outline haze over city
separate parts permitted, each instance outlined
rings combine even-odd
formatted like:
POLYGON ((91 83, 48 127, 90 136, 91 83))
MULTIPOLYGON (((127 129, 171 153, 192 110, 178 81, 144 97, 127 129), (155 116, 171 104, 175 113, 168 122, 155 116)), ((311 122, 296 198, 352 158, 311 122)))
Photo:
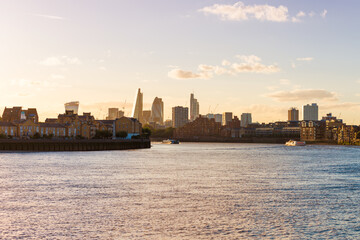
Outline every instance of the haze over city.
POLYGON ((359 91, 360 79, 356 64, 356 58, 359 54, 357 25, 359 21, 357 1, 219 1, 97 1, 15 1, 0 2, 0 65, 0 84, 2 91, 0 98, 0 112, 6 106, 36 107, 41 118, 54 117, 63 110, 65 101, 80 101, 80 111, 90 111, 99 119, 106 115, 108 107, 125 107, 125 115, 130 115, 137 89, 141 88, 143 92, 144 109, 150 109, 152 101, 156 96, 163 99, 165 106, 165 119, 171 118, 171 108, 178 105, 189 106, 189 94, 194 92, 200 104, 200 114, 206 114, 215 110, 220 113, 230 111, 237 115, 251 111, 254 121, 267 122, 287 119, 287 109, 294 107, 301 109, 303 105, 314 102, 318 103, 321 117, 329 112, 341 117, 347 124, 358 124, 360 117, 359 91))

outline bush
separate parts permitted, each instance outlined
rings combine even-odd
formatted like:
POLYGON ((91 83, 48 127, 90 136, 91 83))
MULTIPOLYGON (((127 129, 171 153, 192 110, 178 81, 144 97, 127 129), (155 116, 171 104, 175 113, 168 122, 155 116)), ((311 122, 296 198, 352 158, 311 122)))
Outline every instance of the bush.
POLYGON ((148 127, 144 127, 142 130, 142 134, 145 138, 149 138, 150 137, 152 132, 150 128, 148 127))
POLYGON ((0 139, 7 139, 7 136, 3 134, 0 134, 0 139))
POLYGON ((81 140, 79 139, 84 139, 84 137, 80 135, 78 135, 77 134, 76 139, 81 140))
POLYGON ((173 136, 173 134, 174 128, 170 127, 169 128, 163 129, 154 129, 151 134, 152 137, 167 138, 172 138, 173 136))
POLYGON ((52 134, 48 134, 50 135, 44 135, 44 138, 48 139, 52 139, 54 135, 52 134))
POLYGON ((110 131, 106 130, 96 130, 96 133, 94 137, 96 139, 107 139, 112 137, 112 133, 110 131))
POLYGON ((126 138, 128 135, 129 134, 125 131, 120 131, 116 133, 116 137, 119 138, 126 138))
POLYGON ((41 136, 38 132, 34 134, 32 138, 35 139, 40 139, 41 137, 41 136))

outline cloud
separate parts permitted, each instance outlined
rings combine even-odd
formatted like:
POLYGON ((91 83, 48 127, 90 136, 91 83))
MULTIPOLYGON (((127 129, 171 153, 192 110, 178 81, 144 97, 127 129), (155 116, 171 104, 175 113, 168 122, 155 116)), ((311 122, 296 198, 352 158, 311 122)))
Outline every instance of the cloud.
POLYGON ((295 60, 300 61, 313 61, 313 58, 311 57, 304 57, 302 58, 298 58, 295 60))
POLYGON ((325 105, 323 105, 322 104, 321 109, 325 110, 340 109, 359 109, 360 107, 360 103, 346 102, 342 103, 334 104, 325 105))
POLYGON ((295 16, 298 17, 305 17, 306 15, 306 13, 302 11, 298 12, 299 13, 295 16))
POLYGON ((302 11, 299 11, 296 16, 297 17, 292 17, 292 22, 301 22, 301 18, 306 17, 306 13, 302 11))
POLYGON ((79 65, 83 63, 79 60, 79 59, 75 57, 62 56, 60 57, 49 57, 40 62, 41 65, 48 66, 57 66, 69 64, 70 65, 79 65))
POLYGON ((190 71, 186 71, 179 69, 173 69, 167 73, 170 78, 179 79, 208 79, 212 77, 210 74, 202 73, 194 73, 190 71))
POLYGON ((62 17, 51 15, 38 14, 34 14, 34 16, 45 18, 53 20, 64 20, 64 18, 62 17))
POLYGON ((266 4, 264 5, 246 5, 240 1, 232 5, 224 4, 215 4, 211 6, 205 7, 198 11, 208 14, 212 14, 218 16, 223 20, 238 21, 245 21, 251 19, 255 19, 261 21, 284 22, 288 21, 288 8, 284 6, 280 5, 279 7, 271 6, 266 4))
POLYGON ((326 18, 326 16, 328 12, 325 8, 322 13, 319 15, 323 18, 326 18))
POLYGON ((273 98, 274 99, 280 102, 301 101, 321 100, 332 101, 336 101, 337 99, 337 94, 335 93, 320 89, 295 89, 297 90, 289 91, 280 91, 268 94, 267 97, 273 98))
POLYGON ((243 55, 237 55, 236 57, 238 58, 243 62, 239 63, 233 63, 231 66, 232 70, 233 70, 238 73, 244 72, 263 73, 275 73, 280 71, 280 68, 275 65, 265 65, 261 63, 261 58, 258 57, 254 55, 247 56, 243 55))
POLYGON ((232 65, 230 64, 232 63, 227 60, 223 60, 222 62, 222 66, 227 66, 232 65))
POLYGON ((217 75, 221 75, 226 74, 235 75, 238 73, 259 73, 266 74, 279 72, 280 68, 276 65, 265 65, 261 63, 261 58, 254 55, 237 55, 236 58, 242 60, 239 62, 232 63, 229 61, 223 60, 221 66, 216 66, 204 64, 200 64, 198 67, 198 73, 182 70, 179 68, 175 68, 168 72, 168 76, 175 79, 209 79, 217 75))

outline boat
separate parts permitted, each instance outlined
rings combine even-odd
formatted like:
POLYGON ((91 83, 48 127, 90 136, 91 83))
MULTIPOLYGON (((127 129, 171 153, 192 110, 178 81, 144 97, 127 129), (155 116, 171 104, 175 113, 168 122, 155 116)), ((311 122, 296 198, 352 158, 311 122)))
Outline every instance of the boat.
POLYGON ((284 144, 287 146, 305 146, 306 144, 306 142, 304 141, 298 141, 290 140, 284 144))
POLYGON ((163 140, 163 142, 161 143, 166 144, 179 144, 179 141, 178 140, 170 139, 166 139, 168 140, 163 140))

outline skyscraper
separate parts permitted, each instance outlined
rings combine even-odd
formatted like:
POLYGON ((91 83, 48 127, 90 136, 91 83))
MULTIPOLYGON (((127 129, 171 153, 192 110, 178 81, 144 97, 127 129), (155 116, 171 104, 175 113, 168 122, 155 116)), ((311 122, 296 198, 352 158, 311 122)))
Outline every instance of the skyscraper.
POLYGON ((194 98, 194 94, 192 93, 190 96, 190 121, 194 121, 199 115, 199 104, 197 100, 197 99, 194 98))
POLYGON ((162 100, 162 98, 155 97, 155 98, 152 105, 151 114, 151 121, 162 125, 164 121, 164 104, 162 100))
POLYGON ((228 125, 232 120, 232 114, 233 116, 232 112, 224 112, 222 116, 222 125, 228 125))
POLYGON ((143 115, 143 93, 141 93, 141 89, 139 88, 137 93, 136 96, 134 104, 132 113, 132 117, 138 119, 141 123, 143 122, 143 118, 142 113, 143 115))
POLYGON ((299 121, 299 110, 295 108, 290 108, 288 111, 288 121, 299 121))
POLYGON ((252 123, 252 117, 251 113, 242 113, 241 118, 241 127, 246 127, 250 124, 252 123))
POLYGON ((78 101, 75 101, 71 102, 65 103, 65 112, 68 111, 73 111, 74 114, 78 114, 79 103, 78 101))
POLYGON ((308 121, 318 121, 318 105, 316 103, 312 103, 311 105, 308 104, 303 106, 303 120, 308 121))
POLYGON ((172 108, 172 123, 174 128, 178 128, 184 126, 188 121, 188 109, 187 107, 177 106, 172 108))
POLYGON ((143 120, 143 122, 141 123, 145 124, 149 124, 151 121, 151 110, 144 110, 142 114, 143 120))

